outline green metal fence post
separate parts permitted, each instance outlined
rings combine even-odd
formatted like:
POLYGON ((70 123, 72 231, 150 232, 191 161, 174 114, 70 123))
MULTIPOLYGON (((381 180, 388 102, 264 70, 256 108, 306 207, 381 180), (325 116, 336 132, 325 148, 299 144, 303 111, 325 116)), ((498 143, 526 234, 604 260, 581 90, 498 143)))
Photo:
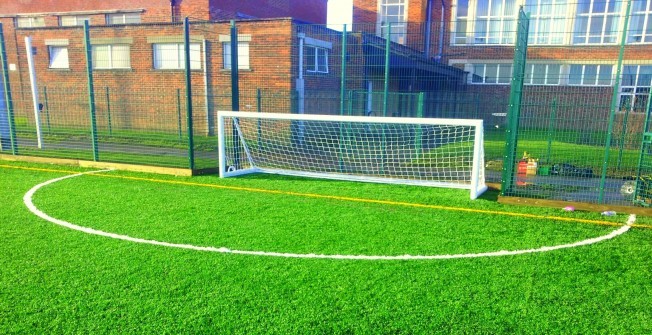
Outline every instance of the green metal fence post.
POLYGON ((89 22, 85 19, 83 27, 84 31, 84 42, 86 58, 87 75, 89 96, 89 106, 91 129, 93 156, 93 161, 99 161, 99 156, 98 139, 96 119, 96 110, 94 89, 93 74, 92 52, 92 48, 90 41, 89 22))
POLYGON ((387 117, 388 101, 389 82, 390 62, 390 58, 391 52, 390 54, 391 42, 391 22, 389 22, 387 28, 385 48, 385 63, 384 67, 385 71, 384 76, 384 83, 383 106, 383 116, 387 117))
POLYGON ((110 94, 110 90, 108 86, 106 87, 105 88, 106 99, 107 109, 107 117, 108 129, 109 135, 112 135, 112 124, 111 113, 110 94))
POLYGON ((624 143, 626 139, 626 135, 628 126, 628 119, 630 111, 630 108, 627 108, 625 112, 622 124, 622 128, 621 137, 619 143, 619 148, 617 164, 617 169, 620 169, 622 161, 622 159, 624 148, 624 143))
POLYGON ((510 92, 508 118, 508 125, 506 129, 506 141, 502 177, 501 194, 505 195, 511 192, 514 182, 514 169, 516 161, 516 153, 519 121, 524 80, 527 55, 527 48, 529 24, 529 17, 523 10, 523 6, 520 7, 518 21, 517 38, 515 47, 513 73, 510 92))
POLYGON ((346 59, 347 49, 347 26, 348 25, 344 24, 342 34, 342 40, 341 63, 341 67, 340 100, 340 115, 344 115, 345 108, 346 104, 345 105, 346 85, 346 68, 347 63, 346 59))
MULTIPOLYGON (((645 153, 646 146, 645 139, 646 134, 650 131, 649 127, 650 119, 650 115, 652 112, 652 89, 648 95, 647 105, 645 110, 646 114, 644 123, 639 156, 637 168, 637 182, 641 180, 641 177, 643 173, 643 161, 645 153)), ((636 200, 639 194, 638 193, 639 188, 637 184, 633 195, 633 199, 636 200)))
POLYGON ((184 17, 184 53, 185 57, 184 61, 186 92, 186 109, 187 121, 188 143, 188 150, 189 168, 194 171, 195 168, 194 153, 193 119, 192 92, 191 72, 190 57, 190 37, 189 30, 190 30, 188 17, 184 17))
POLYGON ((9 80, 9 75, 7 62, 7 58, 6 47, 2 23, 0 23, 0 60, 2 67, 3 80, 4 84, 5 99, 7 110, 7 115, 9 127, 10 141, 11 150, 13 155, 18 155, 18 150, 16 134, 16 129, 14 117, 13 103, 12 99, 11 88, 9 80))
MULTIPOLYGON (((262 136, 262 120, 259 118, 257 121, 257 141, 258 149, 261 150, 262 148, 261 140, 262 136)), ((256 97, 257 103, 257 111, 258 113, 262 113, 262 92, 260 88, 258 88, 256 97)))
POLYGON ((48 96, 47 87, 45 87, 43 88, 44 98, 44 106, 46 117, 46 122, 48 134, 51 134, 51 125, 50 120, 49 105, 49 101, 48 96))
POLYGON ((619 90, 623 59, 627 35, 627 31, 629 20, 629 15, 631 8, 631 0, 627 0, 626 12, 623 22, 620 47, 618 59, 616 67, 617 67, 616 76, 612 98, 610 112, 607 134, 605 142, 605 151, 599 187, 598 203, 603 203, 606 183, 606 176, 608 168, 614 122, 615 122, 615 116, 619 103, 619 90))
MULTIPOLYGON (((239 111, 240 104, 239 101, 239 75, 238 52, 238 40, 237 27, 234 19, 230 21, 230 39, 231 59, 230 57, 231 65, 231 95, 232 105, 231 107, 232 111, 239 111)), ((232 138, 234 158, 234 165, 236 169, 240 169, 240 150, 238 134, 236 126, 237 118, 232 125, 232 138)))
POLYGON ((176 90, 177 110, 177 123, 178 137, 181 142, 182 138, 182 130, 181 111, 181 103, 180 98, 181 100, 181 95, 180 88, 176 90))
MULTIPOLYGON (((422 148, 422 130, 420 125, 418 125, 415 132, 415 144, 416 160, 421 156, 422 148)), ((420 92, 418 95, 417 109, 417 113, 416 118, 423 118, 424 104, 424 92, 420 92)))
POLYGON ((557 103, 557 99, 556 98, 552 100, 551 107, 551 112, 549 120, 548 128, 546 162, 546 163, 550 164, 551 162, 551 151, 552 143, 554 135, 555 122, 556 118, 557 103))

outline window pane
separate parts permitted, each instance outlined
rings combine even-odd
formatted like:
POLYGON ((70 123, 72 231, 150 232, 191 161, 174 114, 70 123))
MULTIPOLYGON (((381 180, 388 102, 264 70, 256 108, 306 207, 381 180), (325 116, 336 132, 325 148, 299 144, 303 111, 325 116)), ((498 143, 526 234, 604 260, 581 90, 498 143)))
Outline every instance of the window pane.
POLYGON ((180 64, 179 59, 178 44, 153 44, 154 60, 154 69, 178 69, 180 64))
POLYGON ((49 49, 50 58, 50 62, 49 67, 52 68, 69 68, 68 51, 67 47, 61 46, 50 46, 49 49))
POLYGON ((606 2, 609 0, 594 0, 593 2, 593 6, 592 13, 604 13, 606 10, 606 2))
POLYGON ((640 66, 640 68, 637 83, 638 86, 643 86, 647 87, 651 86, 652 80, 652 66, 640 66))
POLYGON ((133 24, 142 22, 141 21, 141 17, 139 13, 127 13, 129 14, 125 14, 125 22, 123 23, 129 24, 133 24))
POLYGON ((646 9, 647 3, 650 1, 644 0, 633 0, 632 3, 632 12, 634 12, 645 11, 646 9))
POLYGON ((545 84, 545 76, 546 66, 541 64, 535 64, 533 67, 533 84, 545 84))
POLYGON ((467 0, 459 0, 457 4, 457 16, 460 17, 466 17, 468 14, 468 5, 469 1, 467 0))
POLYGON ((458 19, 458 20, 456 24, 456 33, 455 31, 456 37, 456 42, 459 43, 465 43, 466 41, 467 27, 467 21, 464 19, 458 19))
POLYGON ((502 0, 493 0, 491 6, 490 11, 490 15, 493 16, 500 16, 502 12, 502 0))
POLYGON ((550 64, 552 65, 548 65, 548 71, 547 75, 546 84, 559 84, 560 80, 561 72, 561 65, 555 64, 550 64))
POLYGON ((580 65, 572 65, 570 66, 569 79, 569 84, 574 85, 579 85, 581 84, 582 70, 582 66, 580 65))
POLYGON ((223 57, 224 69, 231 69, 231 47, 229 42, 225 43, 223 43, 223 57))
POLYGON ((525 83, 532 83, 533 70, 533 66, 535 65, 528 65, 526 66, 525 77, 525 83))
POLYGON ((581 14, 585 13, 589 13, 590 10, 591 0, 580 0, 577 5, 577 13, 581 14))
POLYGON ((484 68, 485 68, 484 64, 474 64, 474 71, 472 79, 472 82, 476 83, 480 83, 484 82, 484 68))
POLYGON ((478 43, 486 43, 486 42, 487 20, 478 20, 476 21, 475 30, 475 41, 478 43))
POLYGON ((587 85, 595 85, 597 81, 597 65, 586 65, 584 68, 584 84, 587 85))
POLYGON ((109 45, 93 45, 92 48, 92 59, 94 68, 110 68, 109 49, 109 45))
POLYGON ((480 0, 478 1, 477 2, 477 8, 476 15, 479 16, 487 16, 489 12, 488 11, 489 0, 480 0))
MULTIPOLYGON (((202 69, 201 58, 201 45, 198 43, 190 43, 190 69, 202 69)), ((180 44, 180 48, 183 54, 185 48, 183 44, 180 44)), ((181 69, 185 69, 185 63, 181 63, 181 69)), ((240 54, 239 63, 242 62, 240 54)), ((242 68, 242 64, 239 64, 239 67, 242 68)), ((238 51, 242 54, 242 49, 238 51)), ((183 58, 185 59, 185 55, 183 58)))
POLYGON ((636 76, 637 66, 624 66, 623 68, 623 72, 621 85, 624 86, 634 86, 636 76))
POLYGON ((612 66, 605 65, 601 65, 600 67, 598 81, 598 85, 611 85, 612 67, 612 66))
POLYGON ((111 45, 112 68, 130 68, 130 49, 129 45, 111 45))
POLYGON ((76 18, 73 16, 61 16, 60 19, 60 25, 63 26, 72 26, 76 25, 76 18))
POLYGON ((507 64, 501 64, 499 68, 498 83, 509 83, 511 79, 512 66, 507 64))
POLYGON ((486 69, 485 82, 488 83, 497 83, 498 81, 498 65, 496 64, 488 64, 486 65, 486 69))

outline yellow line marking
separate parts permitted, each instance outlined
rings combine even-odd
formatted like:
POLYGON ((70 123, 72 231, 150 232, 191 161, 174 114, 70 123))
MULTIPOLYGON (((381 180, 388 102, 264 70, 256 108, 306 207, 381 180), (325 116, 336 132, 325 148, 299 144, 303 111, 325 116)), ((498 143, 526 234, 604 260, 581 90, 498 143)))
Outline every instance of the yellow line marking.
MULTIPOLYGON (((360 198, 296 192, 289 191, 273 190, 244 187, 209 184, 183 181, 157 179, 151 178, 111 175, 102 174, 89 174, 88 176, 111 178, 167 184, 189 186, 193 186, 240 191, 281 195, 286 195, 310 198, 326 199, 344 201, 378 204, 396 206, 466 212, 481 214, 501 215, 525 218, 585 223, 598 225, 611 226, 622 226, 621 223, 600 220, 596 220, 539 215, 522 213, 497 211, 436 205, 414 203, 385 200, 380 200, 360 198)), ((78 171, 73 171, 39 168, 21 167, 6 165, 0 165, 0 168, 7 168, 60 173, 75 174, 82 173, 78 171)), ((634 224, 631 227, 652 229, 652 225, 634 224)))

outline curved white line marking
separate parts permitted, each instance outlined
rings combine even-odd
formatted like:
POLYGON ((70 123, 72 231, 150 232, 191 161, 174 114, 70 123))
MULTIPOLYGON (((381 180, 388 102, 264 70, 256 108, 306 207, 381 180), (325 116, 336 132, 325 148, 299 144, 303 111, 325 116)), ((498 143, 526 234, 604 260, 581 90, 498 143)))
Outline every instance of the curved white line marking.
POLYGON ((65 179, 81 176, 90 173, 106 172, 111 170, 103 170, 76 174, 53 179, 37 185, 30 189, 24 196, 23 201, 30 211, 36 215, 48 221, 67 228, 87 233, 131 242, 193 250, 246 255, 295 258, 342 259, 349 260, 418 260, 451 259, 508 256, 551 251, 588 245, 611 239, 628 231, 636 218, 634 214, 630 215, 627 224, 606 235, 572 243, 553 246, 544 246, 539 248, 509 251, 505 250, 492 252, 460 254, 428 255, 401 255, 395 256, 371 255, 338 255, 283 253, 276 252, 233 250, 223 247, 205 247, 186 244, 178 244, 138 238, 103 231, 77 225, 51 217, 37 208, 33 203, 32 198, 36 191, 43 187, 65 179))

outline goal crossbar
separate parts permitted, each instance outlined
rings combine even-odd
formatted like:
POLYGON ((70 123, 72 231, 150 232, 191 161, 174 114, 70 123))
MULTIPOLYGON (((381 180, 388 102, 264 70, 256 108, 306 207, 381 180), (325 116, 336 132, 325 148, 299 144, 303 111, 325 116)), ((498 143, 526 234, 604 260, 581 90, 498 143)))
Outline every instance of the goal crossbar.
POLYGON ((475 199, 487 189, 484 178, 483 120, 385 117, 266 113, 219 111, 218 116, 219 160, 220 177, 229 177, 251 173, 266 173, 341 180, 471 189, 471 199, 475 199))

